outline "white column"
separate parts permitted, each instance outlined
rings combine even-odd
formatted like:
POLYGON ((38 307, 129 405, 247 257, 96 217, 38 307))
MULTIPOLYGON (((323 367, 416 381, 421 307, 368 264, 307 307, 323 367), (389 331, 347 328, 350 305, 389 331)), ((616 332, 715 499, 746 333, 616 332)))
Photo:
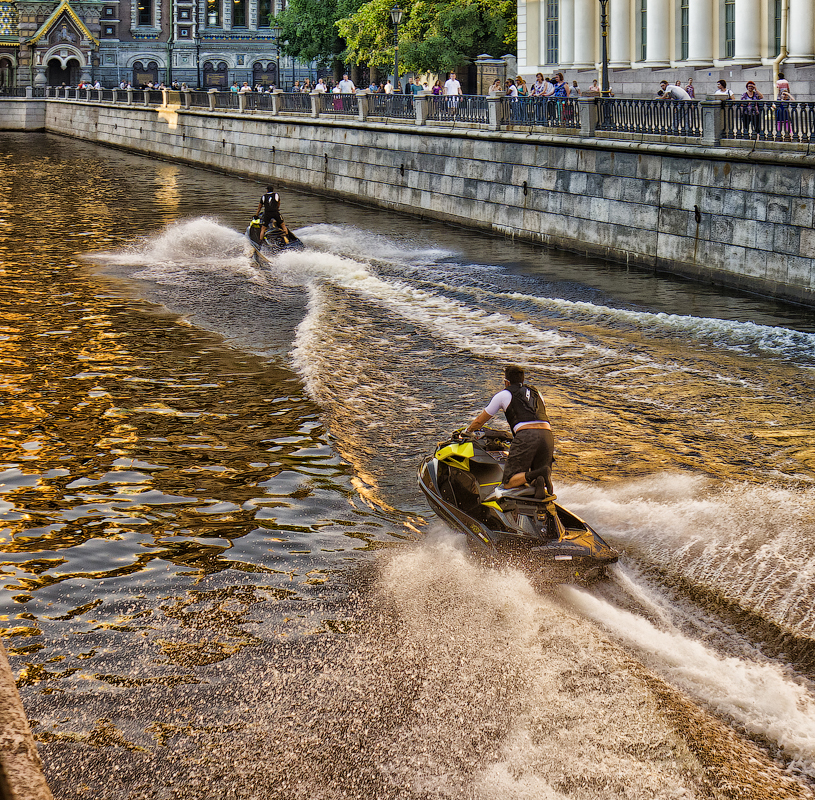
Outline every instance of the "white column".
POLYGON ((630 25, 630 0, 610 0, 608 8, 608 22, 609 34, 608 38, 609 60, 610 67, 627 68, 631 65, 630 25))
POLYGON ((815 7, 812 0, 789 0, 789 14, 787 48, 789 55, 787 62, 792 63, 805 63, 815 61, 815 7))
POLYGON ((595 20, 599 15, 599 3, 595 0, 575 0, 574 9, 574 60, 573 64, 575 68, 594 68, 596 60, 595 53, 595 20))
POLYGON ((646 63, 653 66, 670 65, 670 5, 669 0, 648 0, 647 9, 647 36, 646 63))
POLYGON ((713 58, 713 0, 689 0, 688 49, 688 65, 704 66, 712 64, 713 58))
POLYGON ((574 4, 574 0, 561 0, 560 4, 559 25, 559 66, 564 67, 571 66, 574 60, 574 37, 575 19, 574 15, 575 9, 574 4))
POLYGON ((735 0, 735 42, 734 63, 760 63, 761 57, 760 41, 761 27, 760 23, 761 15, 761 0, 735 0))

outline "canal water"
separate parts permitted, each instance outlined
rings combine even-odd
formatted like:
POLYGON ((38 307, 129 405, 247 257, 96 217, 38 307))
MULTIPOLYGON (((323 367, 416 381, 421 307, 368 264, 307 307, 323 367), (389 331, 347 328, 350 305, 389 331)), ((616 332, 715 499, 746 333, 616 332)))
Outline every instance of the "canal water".
POLYGON ((301 193, 282 191, 284 214, 307 248, 279 256, 271 269, 254 265, 241 233, 265 184, 212 173, 43 134, 0 136, 0 356, 3 402, 0 408, 0 628, 52 789, 58 798, 575 798, 815 798, 815 315, 801 309, 301 193), (415 484, 418 463, 446 433, 471 421, 501 384, 502 367, 519 362, 545 395, 556 436, 555 490, 563 503, 588 521, 623 554, 607 581, 589 588, 536 586, 524 573, 483 568, 430 512, 415 484))

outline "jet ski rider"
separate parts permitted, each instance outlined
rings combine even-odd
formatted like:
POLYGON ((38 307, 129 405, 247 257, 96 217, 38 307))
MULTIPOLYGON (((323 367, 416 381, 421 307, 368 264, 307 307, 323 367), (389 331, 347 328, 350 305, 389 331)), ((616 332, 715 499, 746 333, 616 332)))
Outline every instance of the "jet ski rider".
POLYGON ((288 234, 288 230, 280 213, 280 197, 272 186, 267 186, 265 194, 261 197, 256 211, 254 216, 259 216, 263 212, 260 234, 260 242, 263 243, 265 235, 271 221, 274 220, 284 234, 288 234))
POLYGON ((551 477, 551 469, 554 451, 554 440, 551 426, 548 420, 544 401, 536 387, 524 385, 524 370, 518 366, 510 365, 505 370, 505 388, 493 396, 490 402, 468 427, 466 432, 473 432, 479 429, 500 410, 503 410, 514 436, 504 470, 503 488, 517 488, 527 483, 535 485, 535 497, 539 499, 554 493, 551 477))

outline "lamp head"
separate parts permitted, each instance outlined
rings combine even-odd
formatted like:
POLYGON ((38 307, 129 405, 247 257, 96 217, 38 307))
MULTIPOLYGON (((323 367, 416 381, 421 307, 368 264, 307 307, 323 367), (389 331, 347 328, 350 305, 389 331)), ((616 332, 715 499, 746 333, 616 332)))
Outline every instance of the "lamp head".
POLYGON ((391 18, 394 25, 400 24, 403 14, 403 9, 399 8, 398 4, 395 4, 390 11, 391 18))

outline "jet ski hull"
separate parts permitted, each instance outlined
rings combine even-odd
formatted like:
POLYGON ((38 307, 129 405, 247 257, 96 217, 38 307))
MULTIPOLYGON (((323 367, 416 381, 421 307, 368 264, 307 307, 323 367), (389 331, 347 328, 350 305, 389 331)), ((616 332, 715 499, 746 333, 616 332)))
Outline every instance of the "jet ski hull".
POLYGON ((244 233, 253 246, 253 255, 258 262, 268 264, 273 257, 284 250, 292 250, 303 249, 304 245, 290 229, 286 232, 278 228, 269 228, 262 243, 259 238, 260 230, 260 221, 254 218, 244 233))
POLYGON ((463 441, 441 443, 435 454, 425 459, 418 469, 418 483, 432 510, 454 530, 464 534, 471 550, 489 562, 509 564, 529 572, 543 583, 588 583, 606 577, 606 567, 618 560, 618 554, 587 523, 549 498, 536 501, 533 491, 528 489, 511 491, 496 499, 492 493, 502 478, 506 450, 488 452, 474 443, 471 456, 464 455, 463 441))

